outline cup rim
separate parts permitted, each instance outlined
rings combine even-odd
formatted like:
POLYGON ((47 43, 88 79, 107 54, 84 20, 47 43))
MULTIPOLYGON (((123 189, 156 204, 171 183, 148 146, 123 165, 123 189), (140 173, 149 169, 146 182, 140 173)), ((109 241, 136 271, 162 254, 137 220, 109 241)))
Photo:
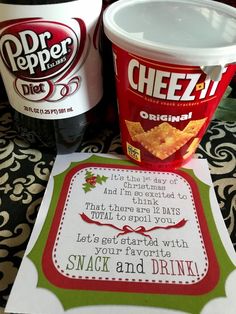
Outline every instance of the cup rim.
POLYGON ((158 43, 144 39, 140 40, 137 38, 132 37, 117 24, 114 19, 116 13, 125 8, 134 5, 147 2, 170 2, 182 4, 202 5, 208 8, 212 8, 236 20, 236 8, 230 6, 216 1, 208 0, 119 0, 119 1, 112 3, 105 11, 103 16, 104 28, 105 33, 110 40, 114 44, 131 53, 158 61, 167 62, 178 64, 180 63, 195 66, 204 66, 225 65, 236 62, 236 42, 234 44, 211 48, 176 46, 159 42, 158 43))

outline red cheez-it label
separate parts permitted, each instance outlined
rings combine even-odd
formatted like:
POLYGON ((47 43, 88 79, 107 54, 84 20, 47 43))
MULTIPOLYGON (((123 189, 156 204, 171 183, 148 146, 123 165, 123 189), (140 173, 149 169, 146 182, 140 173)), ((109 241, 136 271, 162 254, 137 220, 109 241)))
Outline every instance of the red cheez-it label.
POLYGON ((222 77, 220 81, 213 81, 204 73, 200 67, 161 63, 130 54, 117 47, 113 47, 113 51, 117 86, 123 149, 132 160, 142 165, 148 165, 154 168, 163 167, 169 168, 181 166, 184 163, 192 156, 199 144, 213 114, 235 70, 234 66, 229 66, 224 68, 222 77))

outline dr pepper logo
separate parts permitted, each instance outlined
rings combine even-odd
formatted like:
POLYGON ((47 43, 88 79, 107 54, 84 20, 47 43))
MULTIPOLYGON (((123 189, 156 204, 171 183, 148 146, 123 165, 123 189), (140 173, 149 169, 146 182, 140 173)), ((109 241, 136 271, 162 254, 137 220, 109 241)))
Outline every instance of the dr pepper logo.
POLYGON ((76 18, 79 28, 78 32, 79 38, 72 28, 62 23, 37 19, 20 19, 6 22, 7 25, 1 25, 2 31, 0 39, 0 51, 2 59, 5 65, 12 74, 17 77, 26 80, 43 80, 57 76, 64 71, 66 71, 72 65, 70 72, 78 61, 81 56, 85 44, 86 34, 86 30, 84 22, 76 18))

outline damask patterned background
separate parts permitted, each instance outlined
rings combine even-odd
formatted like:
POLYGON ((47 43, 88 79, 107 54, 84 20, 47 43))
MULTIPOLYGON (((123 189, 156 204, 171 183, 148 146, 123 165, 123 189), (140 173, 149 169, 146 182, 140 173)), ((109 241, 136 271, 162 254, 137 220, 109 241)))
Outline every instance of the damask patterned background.
MULTIPOLYGON (((5 305, 20 264, 36 218, 53 164, 55 156, 55 154, 50 152, 32 148, 29 144, 20 139, 13 127, 12 119, 9 104, 6 102, 0 104, 0 220, 0 307, 3 309, 5 305)), ((225 122, 213 120, 198 149, 196 155, 199 158, 207 158, 217 196, 224 220, 235 248, 236 250, 236 160, 235 156, 236 146, 235 136, 236 132, 236 122, 225 122)), ((102 130, 96 137, 88 135, 81 145, 79 151, 85 152, 104 153, 122 153, 118 128, 109 127, 102 130)))

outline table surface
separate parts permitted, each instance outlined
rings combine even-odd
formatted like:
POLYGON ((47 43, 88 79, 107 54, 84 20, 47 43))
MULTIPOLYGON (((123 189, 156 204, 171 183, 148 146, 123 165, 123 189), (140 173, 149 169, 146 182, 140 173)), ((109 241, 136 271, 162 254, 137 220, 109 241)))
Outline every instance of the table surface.
MULTIPOLYGON (((9 108, 9 104, 6 102, 0 104, 0 222, 0 309, 4 308, 13 283, 19 267, 38 213, 38 212, 55 158, 55 154, 51 152, 33 148, 27 143, 20 139, 14 129, 11 114, 9 108)), ((207 158, 211 174, 220 208, 231 239, 236 251, 236 160, 235 156, 236 146, 236 122, 226 122, 213 120, 210 125, 196 153, 196 157, 201 158, 207 158)), ((122 154, 119 132, 118 128, 105 127, 95 136, 87 136, 80 147, 78 151, 92 153, 107 153, 122 154)))

